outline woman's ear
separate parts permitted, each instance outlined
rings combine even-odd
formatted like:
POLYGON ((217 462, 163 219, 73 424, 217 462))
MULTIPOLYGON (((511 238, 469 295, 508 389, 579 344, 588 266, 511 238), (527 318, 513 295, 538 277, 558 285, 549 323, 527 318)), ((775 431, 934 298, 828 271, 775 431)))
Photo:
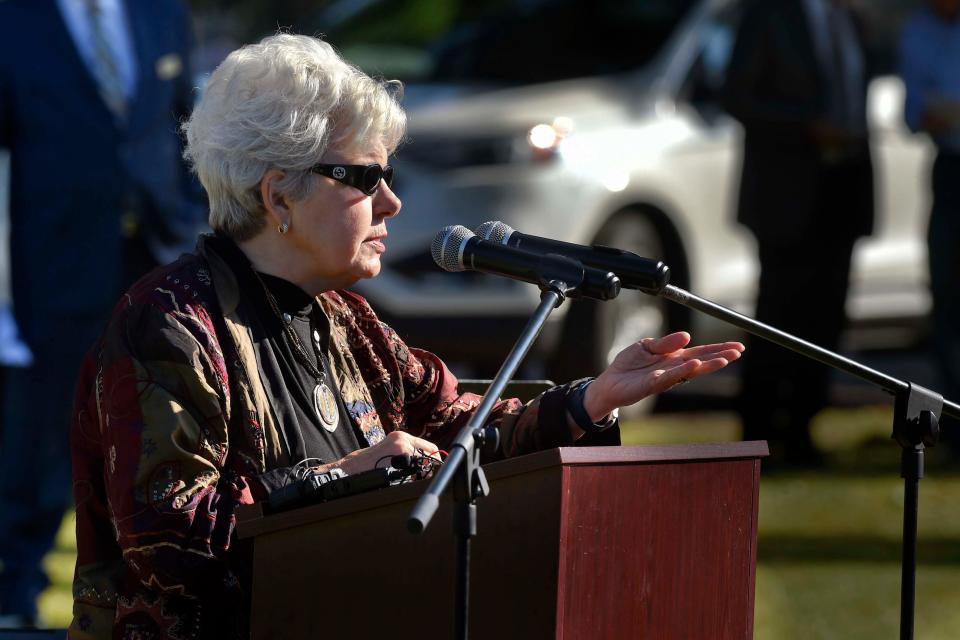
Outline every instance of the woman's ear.
POLYGON ((279 169, 271 169, 262 177, 259 185, 261 200, 267 214, 275 226, 288 228, 291 224, 292 210, 287 196, 277 188, 278 183, 287 175, 279 169))

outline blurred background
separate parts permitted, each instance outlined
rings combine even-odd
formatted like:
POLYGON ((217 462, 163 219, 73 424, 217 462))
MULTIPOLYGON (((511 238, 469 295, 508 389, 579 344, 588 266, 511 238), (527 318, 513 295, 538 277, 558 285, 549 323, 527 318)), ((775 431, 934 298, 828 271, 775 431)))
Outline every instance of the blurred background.
MULTIPOLYGON (((438 352, 461 378, 493 375, 540 298, 536 287, 475 273, 451 274, 440 271, 429 256, 430 241, 442 226, 500 220, 522 232, 586 244, 606 244, 667 262, 675 285, 752 316, 759 274, 757 241, 735 221, 744 129, 724 108, 721 94, 745 3, 734 0, 337 0, 190 0, 196 35, 194 65, 197 88, 230 50, 281 29, 323 36, 367 73, 402 80, 410 133, 392 161, 404 212, 390 224, 390 240, 381 275, 356 287, 409 343, 438 352)), ((756 638, 863 638, 896 634, 899 609, 899 547, 902 500, 898 448, 889 438, 893 399, 843 374, 830 375, 829 407, 814 417, 811 437, 825 456, 818 468, 765 468, 761 488, 756 623, 756 638)), ((926 238, 934 144, 924 135, 910 132, 904 120, 904 83, 895 75, 899 34, 908 16, 923 4, 918 0, 866 0, 852 5, 862 22, 870 73, 866 109, 875 183, 875 230, 855 243, 840 351, 892 375, 937 389, 942 387, 934 364, 926 238)), ((738 330, 660 299, 625 290, 612 304, 577 302, 558 308, 523 368, 523 377, 563 380, 600 371, 621 348, 638 338, 684 328, 699 342, 742 338, 738 330)), ((952 506, 960 496, 956 458, 941 448, 932 452, 921 488, 916 638, 954 638, 960 625, 960 517, 952 506)), ((629 444, 737 440, 742 436, 735 404, 740 387, 739 363, 719 375, 695 381, 630 412, 623 431, 629 444)), ((48 565, 55 582, 43 598, 43 614, 50 626, 67 626, 74 551, 69 516, 48 565)), ((793 292, 815 308, 819 303, 817 289, 793 292)), ((6 201, 5 179, 0 179, 0 204, 6 201)), ((7 171, 6 158, 0 154, 0 177, 7 171)))

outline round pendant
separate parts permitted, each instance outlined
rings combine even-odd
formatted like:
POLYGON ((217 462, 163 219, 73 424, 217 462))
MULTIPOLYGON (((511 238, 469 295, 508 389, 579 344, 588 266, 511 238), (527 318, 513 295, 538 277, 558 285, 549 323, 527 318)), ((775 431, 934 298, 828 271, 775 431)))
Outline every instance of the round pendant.
POLYGON ((328 432, 334 432, 338 426, 339 418, 339 412, 335 395, 325 382, 319 382, 315 387, 313 396, 315 409, 322 425, 328 432))

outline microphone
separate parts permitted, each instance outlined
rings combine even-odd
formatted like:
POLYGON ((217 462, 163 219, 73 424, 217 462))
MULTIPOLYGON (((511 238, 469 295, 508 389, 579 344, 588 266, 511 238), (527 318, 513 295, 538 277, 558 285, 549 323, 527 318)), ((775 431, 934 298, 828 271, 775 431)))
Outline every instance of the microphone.
POLYGON ((575 260, 556 254, 539 255, 484 240, 462 225, 444 227, 435 237, 431 247, 431 253, 436 264, 446 271, 455 272, 470 270, 485 272, 539 285, 558 279, 572 289, 563 293, 572 297, 582 297, 600 300, 608 300, 616 297, 620 290, 620 282, 617 276, 604 270, 584 266, 575 260))
POLYGON ((670 268, 663 262, 641 257, 631 252, 603 246, 586 246, 519 233, 508 225, 499 221, 488 221, 477 227, 476 234, 485 240, 536 254, 556 253, 576 260, 585 265, 616 274, 625 288, 640 290, 650 294, 659 294, 670 281, 670 268))

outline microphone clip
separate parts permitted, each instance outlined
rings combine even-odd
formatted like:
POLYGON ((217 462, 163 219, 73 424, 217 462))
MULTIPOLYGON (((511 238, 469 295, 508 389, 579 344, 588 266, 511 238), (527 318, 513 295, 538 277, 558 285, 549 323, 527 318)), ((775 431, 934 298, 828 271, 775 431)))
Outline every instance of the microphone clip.
MULTIPOLYGON (((567 297, 576 297, 585 280, 585 268, 580 262, 556 253, 548 253, 541 256, 537 267, 538 285, 543 291, 553 291, 557 296, 556 308, 560 306, 567 297)), ((604 299, 611 299, 617 296, 620 290, 620 281, 614 274, 609 274, 608 284, 604 299)))

